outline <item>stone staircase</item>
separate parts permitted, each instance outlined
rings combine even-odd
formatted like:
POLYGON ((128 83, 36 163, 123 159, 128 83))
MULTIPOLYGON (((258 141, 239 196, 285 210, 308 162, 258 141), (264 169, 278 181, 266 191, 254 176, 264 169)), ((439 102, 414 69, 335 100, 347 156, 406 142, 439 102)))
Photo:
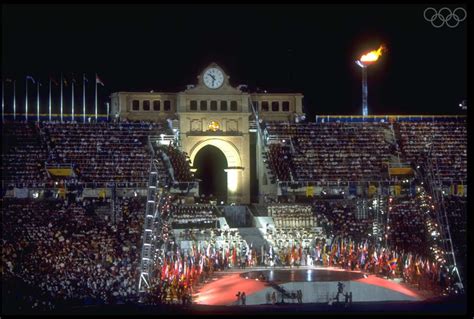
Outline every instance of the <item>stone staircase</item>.
POLYGON ((240 234, 243 240, 244 238, 250 247, 251 243, 255 249, 256 249, 259 253, 262 246, 268 246, 267 242, 266 241, 262 236, 258 228, 254 227, 249 227, 245 228, 238 228, 240 234))

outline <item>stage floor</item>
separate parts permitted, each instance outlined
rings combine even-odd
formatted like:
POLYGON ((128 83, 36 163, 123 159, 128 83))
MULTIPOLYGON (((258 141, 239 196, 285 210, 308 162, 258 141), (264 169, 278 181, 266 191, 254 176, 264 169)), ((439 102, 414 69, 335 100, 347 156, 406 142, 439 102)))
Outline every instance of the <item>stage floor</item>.
POLYGON ((284 287, 288 291, 303 290, 303 303, 327 302, 328 298, 333 298, 337 291, 337 282, 343 282, 347 291, 352 291, 354 296, 353 302, 408 301, 420 301, 434 296, 428 292, 417 290, 394 280, 390 280, 372 275, 365 275, 358 271, 348 271, 337 268, 307 266, 298 268, 270 268, 236 269, 217 273, 195 293, 193 299, 195 303, 205 305, 235 305, 237 300, 236 294, 240 291, 245 291, 247 298, 247 305, 266 304, 266 295, 275 291, 266 281, 259 280, 259 275, 263 274, 266 279, 284 287))
POLYGON ((319 282, 332 281, 330 282, 339 281, 352 281, 364 278, 363 273, 359 272, 343 271, 336 271, 328 269, 277 269, 275 270, 266 270, 246 272, 240 274, 241 277, 251 279, 255 279, 262 275, 268 280, 277 283, 277 284, 289 282, 319 282))

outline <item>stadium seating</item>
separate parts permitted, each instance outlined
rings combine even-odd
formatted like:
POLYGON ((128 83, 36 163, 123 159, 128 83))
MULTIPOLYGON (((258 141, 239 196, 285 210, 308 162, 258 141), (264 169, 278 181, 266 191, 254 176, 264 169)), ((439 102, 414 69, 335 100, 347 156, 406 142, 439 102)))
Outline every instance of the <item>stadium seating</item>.
POLYGON ((38 128, 32 123, 4 123, 2 126, 2 164, 1 168, 2 178, 8 185, 19 187, 43 187, 48 178, 44 167, 44 164, 48 156, 47 150, 42 146, 38 128))
POLYGON ((178 150, 177 148, 170 145, 169 147, 163 148, 168 156, 170 160, 171 164, 173 168, 175 180, 179 182, 191 182, 193 179, 190 169, 189 159, 187 155, 178 150))
POLYGON ((356 218, 357 203, 355 199, 351 200, 337 200, 315 199, 312 204, 318 223, 323 229, 324 233, 331 237, 340 237, 357 241, 361 241, 367 239, 372 232, 373 219, 369 218, 360 219, 356 218))
POLYGON ((2 253, 2 278, 20 277, 25 283, 39 288, 50 295, 52 300, 113 303, 136 300, 136 293, 140 247, 139 246, 143 220, 143 200, 133 198, 123 205, 123 222, 116 226, 99 219, 95 214, 86 213, 87 202, 72 203, 67 207, 63 201, 39 201, 27 199, 4 199, 2 214, 3 244, 2 253))
POLYGON ((216 227, 217 217, 217 213, 215 207, 211 205, 177 205, 171 205, 172 227, 175 228, 212 228, 216 227))
POLYGON ((137 122, 123 123, 100 123, 94 124, 68 123, 44 123, 43 128, 50 143, 52 157, 48 160, 52 163, 69 163, 77 165, 77 172, 81 181, 86 182, 104 183, 108 182, 135 183, 146 183, 150 167, 151 155, 147 148, 148 136, 162 134, 165 130, 163 123, 149 123, 137 122))
POLYGON ((450 122, 440 121, 427 121, 425 122, 398 122, 397 125, 400 136, 400 144, 402 152, 406 160, 416 165, 424 164, 428 156, 437 162, 437 169, 441 180, 448 182, 466 182, 467 178, 467 127, 465 121, 454 121, 450 122))
POLYGON ((267 134, 274 139, 284 140, 286 138, 291 138, 291 146, 294 150, 289 155, 288 148, 282 153, 283 147, 269 145, 269 159, 274 170, 279 179, 285 181, 289 180, 285 172, 290 168, 295 181, 337 181, 382 180, 387 171, 383 163, 389 162, 390 150, 390 144, 385 141, 384 129, 388 129, 387 123, 317 123, 297 124, 277 123, 271 122, 266 125, 267 134))

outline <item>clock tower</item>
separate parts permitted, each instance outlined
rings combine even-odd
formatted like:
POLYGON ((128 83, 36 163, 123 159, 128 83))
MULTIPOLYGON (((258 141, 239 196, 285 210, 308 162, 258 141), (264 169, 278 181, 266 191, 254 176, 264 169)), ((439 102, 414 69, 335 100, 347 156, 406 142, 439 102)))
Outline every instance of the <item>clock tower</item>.
POLYGON ((251 114, 249 107, 249 94, 230 85, 229 77, 219 65, 212 63, 197 76, 197 85, 177 94, 177 111, 179 118, 179 122, 181 149, 189 155, 193 170, 201 169, 194 166, 196 155, 205 147, 209 145, 216 147, 223 153, 227 161, 225 172, 227 179, 227 203, 246 204, 250 203, 250 151, 249 118, 251 114))

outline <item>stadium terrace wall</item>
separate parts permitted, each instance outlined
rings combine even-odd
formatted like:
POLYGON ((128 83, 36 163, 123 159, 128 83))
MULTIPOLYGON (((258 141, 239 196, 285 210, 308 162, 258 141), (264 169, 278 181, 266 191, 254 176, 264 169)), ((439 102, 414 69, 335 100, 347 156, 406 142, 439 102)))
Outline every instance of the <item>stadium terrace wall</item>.
POLYGON ((365 122, 369 123, 380 122, 391 122, 395 121, 402 122, 425 122, 429 121, 442 122, 451 122, 456 121, 461 122, 466 121, 467 116, 461 115, 378 115, 366 116, 344 115, 316 115, 315 120, 316 123, 334 122, 346 122, 350 123, 365 122))

